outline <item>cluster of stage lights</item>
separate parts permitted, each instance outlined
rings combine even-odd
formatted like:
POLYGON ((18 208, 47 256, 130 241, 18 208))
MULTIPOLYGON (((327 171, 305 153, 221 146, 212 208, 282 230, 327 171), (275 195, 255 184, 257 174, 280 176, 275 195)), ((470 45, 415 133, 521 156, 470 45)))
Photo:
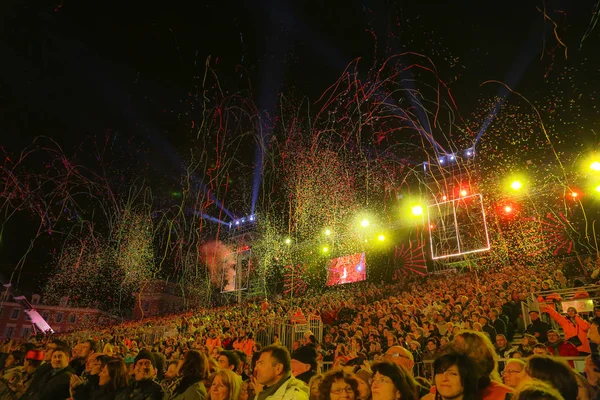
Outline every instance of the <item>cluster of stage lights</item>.
MULTIPOLYGON (((368 219, 362 219, 359 225, 363 228, 367 228, 371 225, 368 219)), ((381 242, 385 242, 386 237, 382 232, 376 236, 376 241, 381 242)), ((324 255, 330 252, 330 246, 326 244, 321 247, 321 251, 324 255)), ((323 230, 323 235, 327 237, 331 236, 334 233, 328 228, 323 230)), ((294 242, 292 238, 288 237, 284 241, 286 245, 290 246, 294 242)), ((368 239, 364 239, 365 244, 369 242, 368 239)))
MULTIPOLYGON (((475 154, 474 146, 470 148, 466 149, 456 153, 452 153, 438 156, 437 161, 440 166, 447 166, 452 165, 456 163, 461 159, 465 160, 474 158, 475 154)), ((423 163, 424 170, 427 171, 429 162, 427 161, 423 163)))
POLYGON ((256 215, 253 214, 239 219, 234 220, 228 224, 230 230, 231 229, 238 228, 243 226, 246 225, 255 223, 257 219, 256 215))
MULTIPOLYGON (((526 184, 521 179, 512 179, 509 185, 512 190, 516 192, 526 189, 526 184)), ((500 208, 507 216, 512 214, 518 209, 514 203, 506 203, 500 208)), ((422 205, 416 205, 411 206, 411 212, 414 217, 422 217, 424 213, 424 209, 422 205)), ((600 161, 593 161, 590 165, 590 169, 595 172, 600 172, 600 161)), ((569 195, 574 201, 582 196, 577 190, 570 190, 569 195)), ((368 219, 364 218, 360 222, 361 227, 367 228, 371 225, 368 219)), ((466 189, 460 189, 458 193, 460 197, 467 197, 470 192, 466 189)), ((380 234, 376 236, 378 242, 383 242, 387 239, 384 234, 380 234)), ((330 247, 326 245, 321 248, 321 251, 325 254, 329 253, 330 247)), ((471 149, 466 149, 465 155, 472 157, 475 152, 471 149)), ((333 232, 329 229, 325 229, 323 232, 325 236, 330 236, 333 232)), ((291 238, 285 238, 285 244, 289 245, 293 242, 291 238)), ((441 198, 442 202, 448 201, 448 195, 442 195, 441 198)), ((600 183, 594 187, 596 192, 600 193, 600 183)), ((430 225, 430 229, 434 229, 435 225, 430 225)), ((454 158, 450 158, 450 162, 454 160, 454 158)), ((369 242, 366 238, 364 242, 369 242)), ((453 157, 450 154, 448 157, 453 157)), ((442 163, 441 158, 439 163, 442 163)))

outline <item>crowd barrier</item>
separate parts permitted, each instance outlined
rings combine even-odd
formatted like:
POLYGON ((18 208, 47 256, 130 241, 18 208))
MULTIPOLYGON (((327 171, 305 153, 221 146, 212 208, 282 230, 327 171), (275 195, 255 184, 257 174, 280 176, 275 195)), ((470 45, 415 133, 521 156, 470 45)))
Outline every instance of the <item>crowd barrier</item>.
MULTIPOLYGON (((429 379, 433 378, 433 360, 427 360, 425 361, 417 362, 413 368, 414 376, 429 379)), ((585 356, 577 356, 573 357, 553 357, 559 359, 568 363, 572 363, 574 369, 578 372, 583 373, 585 364, 585 356)), ((319 372, 324 373, 330 370, 334 363, 330 361, 324 361, 319 364, 319 372)), ((502 372, 505 362, 509 359, 499 359, 499 372, 502 372)))
MULTIPOLYGON (((299 341, 304 342, 304 336, 306 332, 310 332, 315 335, 317 342, 321 342, 323 338, 323 323, 319 315, 309 315, 306 319, 305 323, 289 323, 289 318, 283 319, 262 328, 260 335, 255 332, 255 340, 263 345, 267 345, 271 344, 275 334, 279 335, 280 342, 289 349, 293 348, 293 341, 299 341)), ((176 337, 179 333, 172 323, 165 326, 159 326, 145 327, 139 330, 136 336, 142 341, 147 343, 151 343, 171 337, 176 337)))

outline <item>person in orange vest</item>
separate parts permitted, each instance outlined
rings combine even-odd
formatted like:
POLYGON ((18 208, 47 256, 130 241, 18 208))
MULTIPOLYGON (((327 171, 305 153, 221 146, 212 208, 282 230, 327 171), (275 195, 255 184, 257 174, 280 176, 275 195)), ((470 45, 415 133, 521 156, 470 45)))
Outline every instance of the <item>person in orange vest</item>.
POLYGON ((215 347, 221 347, 221 341, 220 337, 216 335, 216 331, 213 327, 213 329, 211 329, 205 343, 205 345, 207 348, 209 355, 215 347))
POLYGON ((560 315, 556 310, 550 307, 545 307, 541 310, 547 313, 560 325, 564 332, 565 341, 573 343, 578 349, 580 355, 587 355, 591 353, 591 349, 587 335, 587 333, 590 328, 590 324, 579 316, 576 309, 570 306, 567 310, 567 315, 565 316, 560 315))

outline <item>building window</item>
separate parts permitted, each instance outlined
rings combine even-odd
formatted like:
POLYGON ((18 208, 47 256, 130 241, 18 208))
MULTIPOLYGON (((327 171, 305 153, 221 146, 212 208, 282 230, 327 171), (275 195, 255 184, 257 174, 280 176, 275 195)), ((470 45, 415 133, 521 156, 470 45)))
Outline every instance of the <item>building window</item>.
POLYGON ((31 319, 30 315, 26 312, 25 311, 24 317, 26 321, 31 321, 31 319))
POLYGON ((7 326, 5 331, 5 335, 3 335, 7 338, 12 338, 14 334, 15 328, 14 326, 7 326))
POLYGON ((48 311, 43 311, 41 314, 42 318, 46 321, 48 321, 50 315, 48 311))
POLYGON ((55 322, 57 323, 61 323, 63 320, 63 313, 56 313, 55 316, 55 322))
POLYGON ((35 294, 32 297, 32 301, 30 302, 34 305, 38 305, 40 302, 40 295, 35 294))
POLYGON ((76 322, 77 317, 76 314, 70 314, 68 320, 68 322, 72 324, 76 322))
POLYGON ((150 307, 150 303, 147 301, 143 301, 142 304, 142 309, 145 313, 146 312, 148 311, 150 307))
POLYGON ((23 327, 21 330, 21 337, 23 338, 27 338, 29 337, 31 332, 31 328, 29 327, 23 327))
POLYGON ((11 319, 15 320, 19 318, 20 312, 21 311, 20 308, 13 308, 11 315, 11 319))

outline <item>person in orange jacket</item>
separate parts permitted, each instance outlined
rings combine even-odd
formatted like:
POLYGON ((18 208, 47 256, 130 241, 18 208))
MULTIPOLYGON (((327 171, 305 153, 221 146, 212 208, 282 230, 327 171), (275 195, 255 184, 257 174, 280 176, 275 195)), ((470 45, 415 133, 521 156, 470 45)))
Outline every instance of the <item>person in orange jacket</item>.
POLYGON ((590 327, 589 323, 581 318, 574 307, 569 307, 567 310, 567 315, 565 316, 560 315, 554 308, 545 306, 542 311, 547 313, 560 325, 564 332, 565 341, 569 341, 569 338, 578 337, 581 344, 577 348, 581 355, 590 354, 591 350, 588 338, 587 337, 587 333, 590 327))

